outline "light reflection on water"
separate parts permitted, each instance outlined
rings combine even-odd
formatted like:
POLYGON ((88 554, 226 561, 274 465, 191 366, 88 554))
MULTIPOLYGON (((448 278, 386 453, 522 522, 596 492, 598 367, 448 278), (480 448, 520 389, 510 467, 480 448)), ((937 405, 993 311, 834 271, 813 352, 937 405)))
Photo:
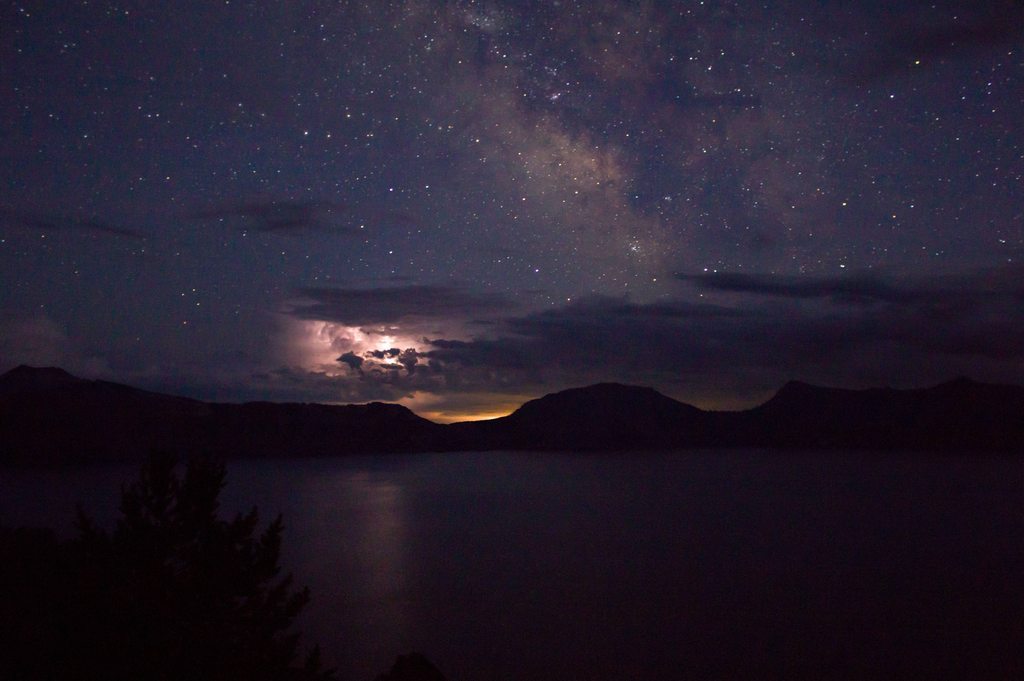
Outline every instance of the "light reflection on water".
POLYGON ((348 631, 345 639, 357 638, 378 644, 375 655, 386 659, 396 653, 386 647, 396 636, 404 637, 409 628, 407 568, 406 512, 403 491, 398 484, 364 470, 347 471, 341 470, 303 476, 293 481, 290 486, 295 497, 288 505, 303 508, 301 518, 295 518, 286 536, 288 544, 286 559, 291 569, 315 588, 314 600, 330 604, 327 608, 308 608, 309 627, 324 631, 348 631))

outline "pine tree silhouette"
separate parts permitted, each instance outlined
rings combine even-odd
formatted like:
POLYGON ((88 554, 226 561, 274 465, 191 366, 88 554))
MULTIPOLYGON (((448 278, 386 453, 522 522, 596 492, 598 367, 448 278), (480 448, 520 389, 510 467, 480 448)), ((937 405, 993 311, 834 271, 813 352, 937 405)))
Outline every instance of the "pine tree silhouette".
POLYGON ((11 595, 0 608, 0 618, 8 622, 0 632, 1 643, 12 650, 0 655, 0 677, 14 679, 200 680, 241 679, 261 681, 330 679, 333 674, 320 670, 319 649, 300 655, 300 636, 290 628, 309 598, 307 589, 293 590, 291 575, 281 575, 279 560, 283 526, 280 516, 259 533, 256 508, 229 521, 218 518, 219 496, 225 481, 224 466, 204 460, 191 460, 180 478, 173 457, 155 454, 143 469, 139 480, 122 490, 121 517, 112 533, 104 532, 79 509, 77 540, 61 544, 46 532, 5 531, 0 537, 5 556, 0 581, 11 595))

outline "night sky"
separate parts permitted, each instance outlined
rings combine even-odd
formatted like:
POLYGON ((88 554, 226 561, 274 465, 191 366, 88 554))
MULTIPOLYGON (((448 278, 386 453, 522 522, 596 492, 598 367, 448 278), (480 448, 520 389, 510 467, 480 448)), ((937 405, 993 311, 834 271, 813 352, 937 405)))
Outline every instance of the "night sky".
POLYGON ((963 374, 983 381, 1024 382, 1024 2, 981 2, 441 2, 259 2, 182 0, 172 2, 4 2, 0 20, 0 371, 20 363, 61 366, 79 375, 214 400, 398 401, 435 420, 502 414, 528 398, 563 388, 610 380, 647 385, 704 408, 735 408, 758 402, 790 378, 847 387, 928 385, 963 374))

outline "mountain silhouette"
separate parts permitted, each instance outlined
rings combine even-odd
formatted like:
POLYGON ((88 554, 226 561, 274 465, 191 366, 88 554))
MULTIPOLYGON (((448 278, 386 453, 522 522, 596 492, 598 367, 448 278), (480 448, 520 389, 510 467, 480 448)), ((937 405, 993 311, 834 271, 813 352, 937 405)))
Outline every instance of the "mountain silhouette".
POLYGON ((40 463, 142 460, 154 449, 187 455, 208 454, 222 458, 319 456, 336 454, 422 451, 436 448, 443 427, 420 417, 401 405, 378 403, 338 406, 318 404, 253 402, 241 404, 211 403, 136 389, 116 383, 79 379, 59 369, 20 366, 0 376, 0 463, 40 463))
POLYGON ((462 449, 530 449, 553 450, 649 449, 698 446, 710 444, 707 437, 706 412, 663 395, 651 388, 609 383, 603 383, 585 387, 566 390, 529 401, 508 416, 486 421, 458 423, 449 426, 448 441, 462 449))
POLYGON ((779 447, 886 449, 1024 450, 1024 387, 980 383, 962 377, 930 388, 910 390, 879 388, 860 390, 825 388, 799 382, 789 382, 763 405, 738 415, 735 433, 744 439, 735 444, 779 447))
POLYGON ((1024 387, 988 384, 961 378, 929 388, 908 390, 885 388, 854 390, 821 387, 799 382, 786 383, 767 403, 742 412, 708 412, 665 396, 651 388, 608 383, 561 391, 527 402, 511 414, 492 420, 441 425, 428 421, 399 405, 380 403, 340 406, 306 403, 213 403, 141 390, 116 383, 80 379, 58 368, 19 367, 0 376, 0 464, 141 460, 153 449, 186 455, 208 454, 223 458, 288 457, 433 451, 534 450, 594 451, 734 447, 893 450, 1024 451, 1024 387))

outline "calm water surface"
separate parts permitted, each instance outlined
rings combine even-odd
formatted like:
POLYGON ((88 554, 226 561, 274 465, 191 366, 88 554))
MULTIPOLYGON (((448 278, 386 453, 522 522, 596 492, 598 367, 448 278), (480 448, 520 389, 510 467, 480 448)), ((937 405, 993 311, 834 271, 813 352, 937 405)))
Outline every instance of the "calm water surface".
MULTIPOLYGON (((344 678, 369 681, 401 652, 423 650, 453 681, 508 679, 862 678, 1024 678, 1024 460, 992 457, 734 451, 625 455, 487 453, 229 463, 224 505, 231 513, 257 504, 266 519, 281 511, 286 522, 284 563, 313 593, 301 623, 307 639, 319 641, 344 678)), ((45 525, 68 531, 76 499, 101 520, 114 518, 120 482, 134 477, 135 467, 113 466, 67 471, 25 471, 0 473, 0 523, 45 525)))

